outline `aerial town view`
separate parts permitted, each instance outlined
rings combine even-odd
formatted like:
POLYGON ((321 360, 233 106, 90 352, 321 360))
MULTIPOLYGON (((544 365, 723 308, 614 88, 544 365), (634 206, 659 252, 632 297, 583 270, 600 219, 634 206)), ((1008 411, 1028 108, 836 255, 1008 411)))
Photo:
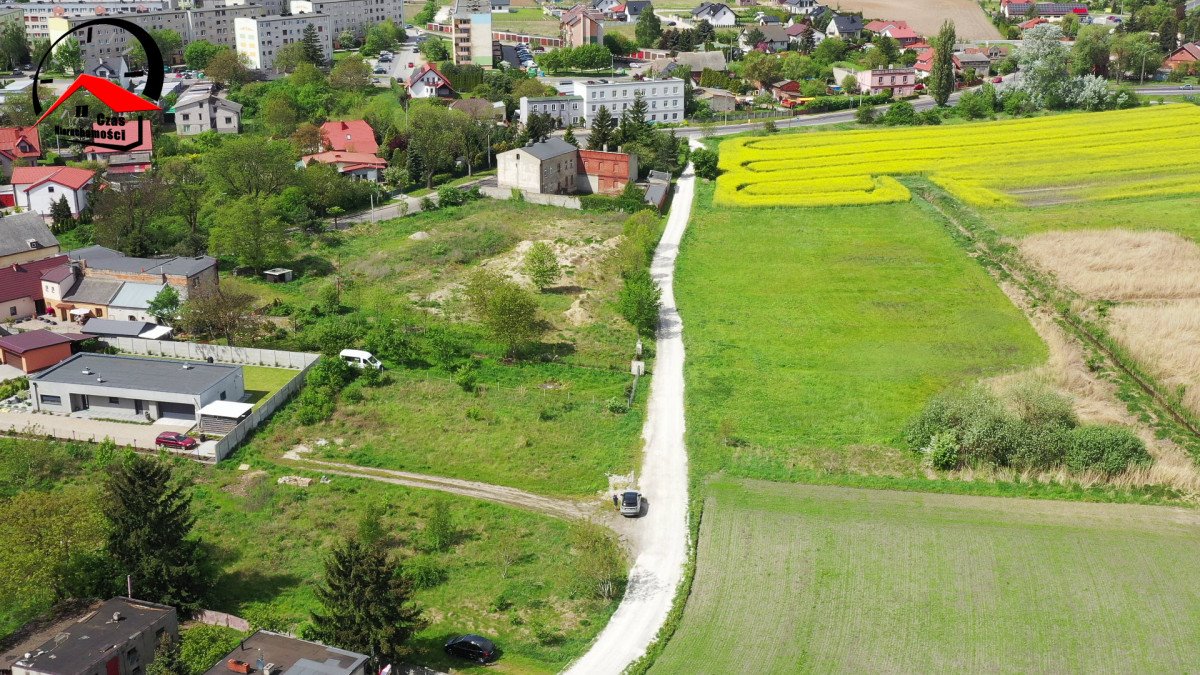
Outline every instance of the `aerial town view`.
POLYGON ((0 0, 0 675, 425 675, 478 672, 595 675, 774 673, 1198 673, 1200 668, 1200 179, 1200 0, 582 0, 0 0))

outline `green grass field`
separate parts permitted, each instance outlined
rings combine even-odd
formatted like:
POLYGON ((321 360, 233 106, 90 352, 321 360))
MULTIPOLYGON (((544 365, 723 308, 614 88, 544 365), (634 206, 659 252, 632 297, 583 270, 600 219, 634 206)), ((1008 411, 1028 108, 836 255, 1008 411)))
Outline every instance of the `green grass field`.
POLYGON ((469 631, 492 636, 505 651, 500 672, 554 672, 580 653, 601 628, 616 605, 577 595, 573 590, 575 556, 571 553, 569 525, 556 519, 475 500, 337 476, 328 484, 316 484, 304 489, 274 483, 286 470, 256 462, 254 468, 270 468, 268 476, 222 468, 199 474, 194 507, 198 516, 197 532, 216 549, 221 570, 211 607, 243 616, 268 616, 287 625, 301 626, 318 606, 312 587, 323 575, 322 562, 332 544, 353 533, 368 504, 383 507, 387 547, 411 560, 426 560, 445 571, 444 582, 418 591, 416 598, 431 625, 415 638, 415 662, 441 670, 464 665, 447 660, 440 648, 447 638, 469 631), (450 549, 440 552, 429 551, 420 533, 436 500, 448 500, 459 535, 450 549), (516 549, 515 563, 505 571, 497 561, 502 548, 516 549))
POLYGON ((686 330, 689 449, 696 477, 724 468, 744 476, 789 479, 795 470, 818 469, 872 473, 913 473, 916 460, 906 452, 890 450, 904 424, 932 396, 946 387, 1037 364, 1046 358, 1046 349, 1024 318, 989 278, 922 209, 911 203, 867 207, 722 209, 712 207, 712 184, 698 185, 695 209, 679 261, 675 290, 686 330))
POLYGON ((1005 208, 987 209, 982 211, 988 222, 1002 234, 1017 238, 1048 231, 1095 229, 1160 230, 1172 232, 1200 243, 1200 220, 1196 216, 1196 198, 1192 196, 1179 196, 1120 200, 1105 202, 1102 208, 1081 208, 1078 203, 1044 206, 1036 208, 1005 208))
POLYGON ((918 494, 726 480, 709 485, 699 543, 696 582, 678 630, 652 671, 657 673, 940 672, 1176 672, 1190 670, 1200 657, 1200 572, 1192 562, 1200 552, 1196 512, 1177 509, 918 494))

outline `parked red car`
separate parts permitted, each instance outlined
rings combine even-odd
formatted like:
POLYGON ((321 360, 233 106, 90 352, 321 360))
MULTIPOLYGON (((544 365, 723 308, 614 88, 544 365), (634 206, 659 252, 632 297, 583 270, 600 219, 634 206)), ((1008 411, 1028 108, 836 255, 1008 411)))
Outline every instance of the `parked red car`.
POLYGON ((161 447, 176 448, 186 450, 191 450, 198 446, 198 441, 194 438, 175 432, 163 432, 158 435, 156 439, 156 444, 161 447))
POLYGON ((1003 77, 1001 76, 997 76, 992 79, 992 83, 1002 83, 1003 81, 1003 77))

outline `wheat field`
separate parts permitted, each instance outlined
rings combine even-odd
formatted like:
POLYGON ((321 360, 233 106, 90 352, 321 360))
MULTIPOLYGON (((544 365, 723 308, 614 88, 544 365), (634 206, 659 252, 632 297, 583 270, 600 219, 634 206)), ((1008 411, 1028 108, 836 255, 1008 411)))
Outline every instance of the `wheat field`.
POLYGON ((1200 107, 1184 104, 1095 113, 1077 113, 1034 118, 934 127, 912 127, 729 139, 720 145, 720 167, 724 172, 717 180, 716 204, 731 206, 843 206, 907 201, 911 195, 894 177, 923 174, 967 203, 980 207, 1052 204, 1200 193, 1200 166, 1193 162, 1165 162, 1164 157, 1186 157, 1200 150, 1200 107))
POLYGON ((1120 301, 1200 298, 1200 246, 1178 235, 1166 232, 1114 230, 1057 231, 1029 236, 1021 240, 1019 246, 1023 255, 1040 268, 1051 273, 1063 284, 1090 299, 1120 301))

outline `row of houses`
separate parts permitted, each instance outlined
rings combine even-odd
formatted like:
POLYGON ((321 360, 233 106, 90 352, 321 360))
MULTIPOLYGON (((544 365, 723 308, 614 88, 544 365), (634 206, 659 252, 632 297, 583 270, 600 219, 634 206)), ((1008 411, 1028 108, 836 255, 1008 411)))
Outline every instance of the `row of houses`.
MULTIPOLYGON (((0 654, 0 675, 142 675, 156 659, 158 644, 166 637, 177 642, 179 638, 179 623, 176 610, 172 607, 127 597, 115 597, 60 617, 48 630, 30 631, 31 636, 0 654)), ((369 656, 275 633, 260 630, 239 641, 233 649, 219 658, 203 675, 226 675, 249 672, 276 675, 366 675, 369 656)))

